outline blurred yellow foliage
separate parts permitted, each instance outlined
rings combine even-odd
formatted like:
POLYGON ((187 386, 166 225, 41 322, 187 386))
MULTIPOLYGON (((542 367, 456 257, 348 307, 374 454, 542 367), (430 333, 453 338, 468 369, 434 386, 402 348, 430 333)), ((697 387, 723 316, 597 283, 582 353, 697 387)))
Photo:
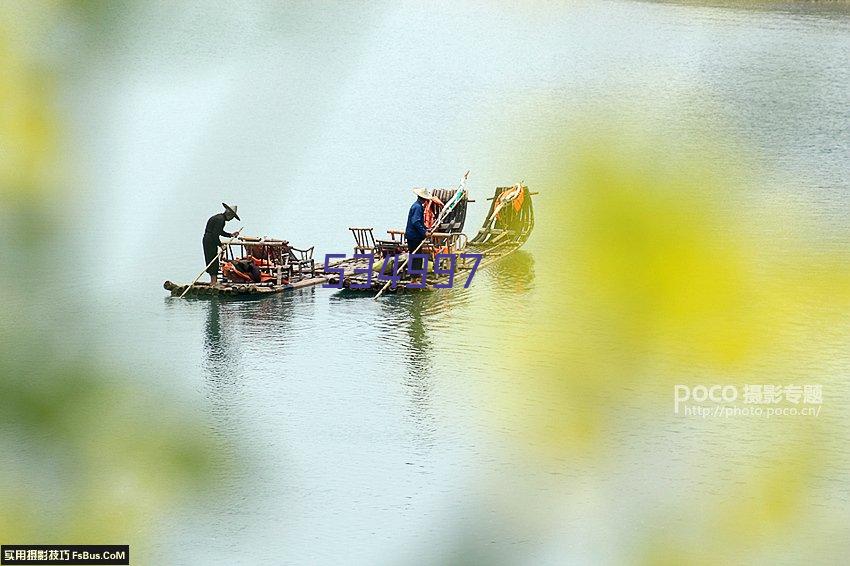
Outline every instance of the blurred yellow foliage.
POLYGON ((10 2, 0 7, 0 106, 0 196, 8 203, 12 200, 27 204, 41 198, 55 187, 57 167, 56 145, 57 141, 56 120, 52 107, 53 82, 49 71, 33 57, 32 43, 45 40, 50 29, 50 21, 60 13, 54 3, 32 3, 10 2))
POLYGON ((821 351, 828 372, 830 353, 848 337, 850 262, 845 250, 805 229, 796 212, 756 194, 756 170, 740 161, 747 157, 705 142, 704 159, 693 152, 694 140, 709 139, 704 128, 693 125, 687 133, 666 131, 655 124, 620 125, 607 118, 580 124, 556 154, 561 160, 555 182, 538 188, 534 301, 506 327, 480 325, 481 332, 522 337, 524 347, 510 348, 506 363, 515 382, 496 401, 500 424, 534 455, 529 465, 549 469, 569 460, 581 463, 591 482, 603 480, 627 462, 631 442, 677 431, 679 440, 702 437, 701 428, 710 432, 711 454, 721 453, 721 458, 686 462, 678 488, 660 489, 671 497, 636 536, 640 542, 636 561, 652 564, 700 563, 724 557, 770 556, 770 543, 811 515, 811 485, 830 463, 814 446, 828 442, 830 431, 822 420, 804 417, 769 420, 737 416, 722 423, 672 415, 674 384, 730 384, 807 382, 828 384, 835 376, 812 372, 821 351), (740 441, 750 436, 785 439, 741 451, 740 441))
POLYGON ((537 344, 528 357, 518 354, 514 362, 542 367, 536 384, 555 402, 571 408, 558 417, 575 435, 547 424, 556 442, 571 443, 598 428, 598 419, 632 386, 666 387, 709 375, 712 383, 746 383, 748 378, 775 379, 778 371, 791 369, 795 362, 785 353, 792 345, 818 347, 819 332, 847 313, 850 273, 844 252, 833 247, 813 250, 803 229, 794 238, 777 241, 769 236, 778 223, 788 223, 794 212, 766 216, 762 210, 741 207, 742 172, 717 173, 711 161, 698 161, 677 149, 675 135, 666 144, 631 132, 616 139, 599 133, 603 128, 580 127, 560 152, 565 162, 558 185, 542 187, 537 209, 542 220, 535 236, 544 255, 537 261, 536 315, 514 322, 524 326, 529 343, 537 344), (813 303, 832 306, 821 310, 811 308, 813 303))

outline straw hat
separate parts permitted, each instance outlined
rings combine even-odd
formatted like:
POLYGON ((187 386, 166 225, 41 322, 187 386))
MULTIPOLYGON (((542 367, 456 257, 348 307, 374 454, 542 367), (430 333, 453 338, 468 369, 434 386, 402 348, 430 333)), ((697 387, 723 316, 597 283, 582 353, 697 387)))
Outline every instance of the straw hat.
POLYGON ((241 219, 237 213, 237 206, 232 206, 232 207, 225 203, 222 203, 225 209, 229 211, 233 214, 236 219, 241 221, 241 219))
POLYGON ((428 200, 432 200, 433 196, 430 190, 426 188, 413 188, 412 190, 417 196, 428 200))

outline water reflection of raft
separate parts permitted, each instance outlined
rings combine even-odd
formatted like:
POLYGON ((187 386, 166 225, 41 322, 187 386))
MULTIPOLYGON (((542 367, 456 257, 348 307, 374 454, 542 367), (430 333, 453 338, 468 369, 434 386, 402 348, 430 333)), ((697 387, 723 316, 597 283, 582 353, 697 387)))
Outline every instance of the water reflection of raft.
MULTIPOLYGON (((456 286, 462 286, 476 261, 471 259, 463 260, 459 254, 477 254, 482 257, 477 269, 485 267, 517 250, 527 241, 534 227, 534 214, 531 193, 522 183, 508 187, 496 187, 486 219, 476 235, 470 240, 462 233, 466 212, 466 197, 462 206, 452 211, 446 220, 438 226, 429 244, 422 249, 433 258, 437 254, 456 254, 458 258, 454 277, 456 286)), ((372 278, 363 272, 369 269, 369 260, 350 258, 337 263, 334 267, 345 270, 342 285, 346 289, 377 293, 387 281, 378 279, 377 275, 383 267, 383 259, 377 256, 372 266, 372 278), (365 289, 356 287, 367 285, 365 289)), ((399 263, 405 260, 407 255, 401 246, 381 252, 380 240, 376 246, 376 256, 398 253, 399 263)), ((435 284, 447 284, 449 275, 438 276, 433 273, 433 261, 430 261, 431 270, 426 279, 430 288, 435 284)), ((388 292, 407 290, 403 279, 395 289, 387 288, 388 292)), ((339 284, 338 273, 330 275, 330 282, 339 284)), ((437 189, 438 198, 442 198, 437 189)))

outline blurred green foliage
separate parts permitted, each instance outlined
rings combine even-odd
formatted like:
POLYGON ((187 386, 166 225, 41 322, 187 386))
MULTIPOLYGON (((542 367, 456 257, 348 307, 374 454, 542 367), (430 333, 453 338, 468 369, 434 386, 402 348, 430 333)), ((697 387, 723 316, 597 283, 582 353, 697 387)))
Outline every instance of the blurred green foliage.
MULTIPOLYGON (((74 335, 80 317, 95 316, 59 285, 49 284, 60 265, 67 267, 66 246, 62 245, 63 223, 73 220, 58 212, 71 197, 63 183, 61 158, 62 128, 57 117, 53 71, 39 49, 69 8, 64 3, 0 3, 0 195, 5 219, 0 236, 0 258, 7 267, 0 274, 0 329, 0 541, 6 543, 135 544, 150 534, 157 520, 178 509, 188 496, 213 493, 213 469, 221 463, 222 445, 211 440, 205 425, 195 414, 187 414, 177 401, 151 383, 104 368, 116 360, 99 360, 86 353, 86 338, 74 335)), ((144 560, 144 546, 135 555, 144 560)))

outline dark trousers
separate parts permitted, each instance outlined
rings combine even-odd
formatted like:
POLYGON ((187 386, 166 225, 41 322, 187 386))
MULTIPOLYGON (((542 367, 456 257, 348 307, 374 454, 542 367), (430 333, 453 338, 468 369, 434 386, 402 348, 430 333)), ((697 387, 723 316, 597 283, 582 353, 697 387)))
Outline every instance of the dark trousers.
MULTIPOLYGON (((421 250, 417 250, 422 242, 424 240, 408 240, 408 248, 409 254, 413 254, 414 252, 421 253, 421 250)), ((422 258, 409 258, 408 263, 409 261, 411 269, 421 270, 423 267, 423 262, 422 258)))
POLYGON ((213 236, 207 235, 205 234, 202 241, 205 259, 205 264, 210 264, 211 260, 213 263, 205 270, 211 275, 217 275, 219 271, 219 262, 217 258, 219 251, 220 240, 217 235, 213 236))

